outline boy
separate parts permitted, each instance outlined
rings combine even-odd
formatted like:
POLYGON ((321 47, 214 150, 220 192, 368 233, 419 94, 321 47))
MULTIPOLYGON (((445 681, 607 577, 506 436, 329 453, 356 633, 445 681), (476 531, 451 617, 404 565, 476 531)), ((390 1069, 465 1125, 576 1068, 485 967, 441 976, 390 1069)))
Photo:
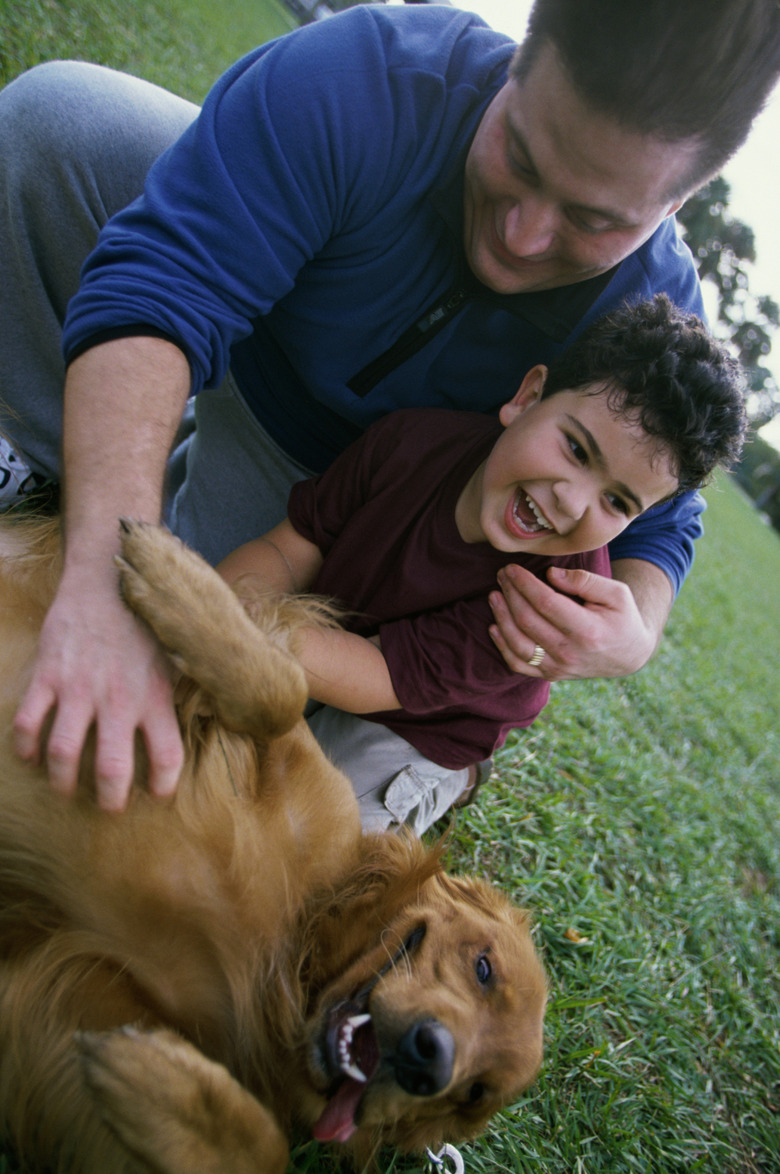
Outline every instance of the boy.
MULTIPOLYGON (((444 812, 469 782, 469 768, 490 756, 512 728, 530 725, 550 697, 547 681, 510 672, 491 640, 488 596, 509 555, 543 578, 556 565, 610 574, 606 545, 639 513, 705 481, 717 464, 729 464, 739 452, 745 429, 743 383, 737 364, 695 318, 676 310, 664 295, 633 308, 627 307, 594 324, 552 367, 534 366, 496 420, 478 414, 432 409, 399 411, 381 420, 319 476, 292 487, 286 520, 264 536, 236 549, 219 567, 228 582, 256 574, 270 590, 323 593, 348 610, 344 629, 306 632, 300 653, 313 700, 322 704, 309 721, 322 745, 353 780, 366 828, 408 822, 419 834, 444 812)), ((545 651, 539 646, 531 663, 540 664, 545 651)))

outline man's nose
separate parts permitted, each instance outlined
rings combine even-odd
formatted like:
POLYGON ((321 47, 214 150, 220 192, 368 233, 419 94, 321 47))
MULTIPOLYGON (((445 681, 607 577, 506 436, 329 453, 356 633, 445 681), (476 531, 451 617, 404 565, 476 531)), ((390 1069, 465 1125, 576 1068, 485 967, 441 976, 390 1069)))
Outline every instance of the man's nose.
POLYGON ((520 259, 539 256, 551 248, 555 239, 557 217, 554 209, 543 201, 528 196, 512 205, 506 217, 504 227, 504 243, 507 249, 520 259))

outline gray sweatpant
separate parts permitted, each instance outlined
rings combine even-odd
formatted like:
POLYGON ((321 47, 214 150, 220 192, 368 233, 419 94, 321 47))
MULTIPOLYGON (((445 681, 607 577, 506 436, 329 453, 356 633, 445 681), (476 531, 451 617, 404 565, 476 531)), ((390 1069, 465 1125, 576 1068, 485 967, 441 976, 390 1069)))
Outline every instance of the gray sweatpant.
MULTIPOLYGON (((64 374, 60 333, 68 301, 77 289, 81 266, 108 218, 140 194, 150 164, 178 137, 198 113, 198 107, 151 84, 102 67, 76 62, 56 62, 38 66, 0 91, 0 430, 35 473, 58 481, 61 476, 62 393, 64 374)), ((187 411, 169 461, 165 517, 171 529, 214 564, 240 544, 268 530, 285 516, 290 486, 310 474, 276 445, 248 408, 229 373, 219 388, 202 390, 187 411)), ((448 808, 465 786, 467 771, 450 772, 430 762, 386 728, 322 706, 312 725, 326 750, 353 779, 367 828, 405 822, 421 833, 448 808)))

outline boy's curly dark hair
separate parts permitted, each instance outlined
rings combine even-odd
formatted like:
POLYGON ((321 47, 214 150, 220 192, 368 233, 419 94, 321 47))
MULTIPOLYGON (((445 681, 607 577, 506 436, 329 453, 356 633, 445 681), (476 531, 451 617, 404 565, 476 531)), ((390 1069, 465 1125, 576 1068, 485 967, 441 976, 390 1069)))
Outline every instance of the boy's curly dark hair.
POLYGON ((576 390, 595 384, 607 391, 609 407, 615 414, 638 422, 670 454, 680 493, 704 485, 718 465, 727 468, 738 459, 747 431, 745 403, 746 379, 738 362, 715 340, 699 318, 676 308, 664 294, 647 301, 626 306, 596 321, 559 357, 550 364, 542 398, 564 390, 576 390))

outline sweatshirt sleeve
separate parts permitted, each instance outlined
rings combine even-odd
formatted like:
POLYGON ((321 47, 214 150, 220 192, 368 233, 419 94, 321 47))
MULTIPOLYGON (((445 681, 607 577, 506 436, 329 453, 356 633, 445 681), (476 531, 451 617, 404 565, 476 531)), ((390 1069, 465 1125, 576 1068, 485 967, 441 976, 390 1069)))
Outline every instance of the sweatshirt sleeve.
POLYGON ((176 341, 189 357, 193 391, 219 383, 227 367, 231 345, 250 334, 255 317, 265 314, 291 290, 302 267, 322 250, 350 216, 370 216, 381 191, 395 113, 382 63, 382 44, 367 15, 343 23, 319 22, 265 45, 235 64, 213 87, 198 118, 152 167, 142 196, 107 223, 83 269, 81 287, 69 306, 63 341, 66 359, 84 348, 85 339, 139 325, 176 341), (360 32, 362 52, 356 54, 354 42, 360 32))
POLYGON ((707 505, 699 493, 690 492, 650 510, 638 518, 609 545, 609 552, 611 561, 630 558, 647 561, 659 567, 669 578, 676 596, 692 566, 694 559, 694 543, 704 532, 701 517, 707 505))
POLYGON ((305 26, 253 51, 228 70, 212 88, 197 119, 151 168, 143 195, 107 223, 83 270, 81 287, 70 305, 63 335, 66 359, 79 352, 90 339, 113 332, 144 333, 137 325, 177 342, 191 361, 193 393, 222 379, 232 346, 250 334, 255 320, 280 304, 293 289, 304 321, 310 302, 321 298, 319 262, 362 263, 361 233, 398 194, 399 178, 415 174, 428 191, 431 179, 418 160, 427 160, 438 175, 443 147, 439 111, 448 93, 443 74, 457 70, 461 57, 485 56, 486 67, 458 90, 459 101, 468 108, 483 73, 505 68, 507 39, 491 31, 477 16, 435 5, 424 13, 360 4, 327 20, 305 26))
MULTIPOLYGON (((701 287, 690 250, 681 237, 674 217, 669 216, 644 245, 621 264, 610 284, 579 325, 576 334, 609 309, 625 301, 637 301, 664 290, 677 306, 706 320, 701 287)), ((692 566, 694 559, 694 542, 703 535, 701 515, 706 507, 700 494, 691 492, 648 511, 635 520, 609 547, 612 560, 634 558, 653 563, 668 576, 676 596, 692 566)))

